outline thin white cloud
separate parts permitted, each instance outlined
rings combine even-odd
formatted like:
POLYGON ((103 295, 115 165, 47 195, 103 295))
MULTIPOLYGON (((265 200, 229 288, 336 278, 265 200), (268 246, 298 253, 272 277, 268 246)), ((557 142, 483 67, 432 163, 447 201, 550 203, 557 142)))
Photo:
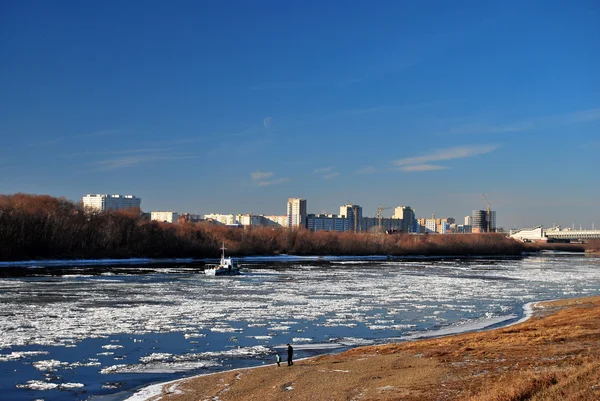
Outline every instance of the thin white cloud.
POLYGON ((105 171, 116 170, 124 168, 136 166, 137 165, 150 163, 159 161, 174 160, 191 159, 199 157, 191 154, 180 153, 176 154, 161 154, 141 155, 127 156, 119 158, 103 160, 101 161, 90 163, 90 165, 94 166, 96 171, 105 171))
POLYGON ((262 181, 257 184, 260 186, 266 186, 275 185, 290 181, 290 179, 288 178, 282 178, 278 179, 269 181, 262 181))
POLYGON ((513 133, 526 131, 537 128, 536 121, 532 120, 512 124, 504 125, 471 124, 455 127, 450 129, 450 133, 457 134, 473 134, 477 133, 482 134, 507 133, 513 133))
POLYGON ((336 177, 340 175, 340 173, 336 172, 333 173, 324 175, 323 178, 326 179, 331 179, 336 177))
POLYGON ((582 144, 578 147, 580 148, 600 148, 600 140, 594 140, 582 144))
POLYGON ((162 153, 174 151, 183 149, 180 147, 157 147, 155 148, 138 148, 126 149, 108 152, 102 152, 105 153, 117 155, 120 154, 129 154, 152 153, 162 153))
POLYGON ((33 143, 28 144, 27 146, 30 147, 43 147, 53 145, 58 143, 67 138, 65 137, 57 137, 57 138, 45 140, 33 143))
POLYGON ((86 133, 67 136, 67 135, 60 136, 50 139, 29 144, 28 146, 32 147, 45 146, 52 145, 64 141, 72 140, 74 138, 89 138, 113 135, 120 133, 122 131, 115 129, 110 129, 106 130, 100 130, 86 133))
POLYGON ((600 120, 600 108, 596 108, 592 109, 584 110, 580 111, 571 113, 568 116, 571 122, 588 122, 598 120, 600 120))
POLYGON ((75 137, 98 137, 114 135, 121 133, 121 130, 115 129, 108 129, 106 130, 101 130, 75 135, 75 137))
POLYGON ((372 174, 376 172, 377 171, 375 167, 371 165, 367 165, 369 166, 364 166, 358 170, 357 169, 357 173, 362 174, 372 174))
POLYGON ((252 180, 256 181, 271 177, 273 174, 273 172, 262 172, 259 171, 251 173, 252 180))
POLYGON ((428 154, 414 157, 405 158, 393 161, 391 162, 397 166, 416 165, 424 164, 431 162, 465 158, 488 153, 498 148, 498 145, 476 145, 472 146, 463 146, 434 150, 428 154))
POLYGON ((518 122, 506 124, 498 124, 494 125, 477 123, 458 126, 451 128, 449 132, 453 134, 484 134, 507 133, 514 133, 523 132, 559 125, 568 125, 595 121, 600 119, 600 108, 593 108, 577 111, 553 115, 532 118, 518 122))
POLYGON ((305 86, 306 84, 301 82, 291 81, 282 81, 278 82, 275 81, 271 82, 263 82, 252 85, 248 87, 249 90, 254 91, 260 91, 277 90, 288 89, 292 88, 305 86))
POLYGON ((430 171, 445 170, 449 168, 446 166, 427 164, 416 164, 418 165, 413 165, 403 166, 399 168, 400 171, 407 172, 419 172, 430 171))
POLYGON ((322 174, 327 173, 331 171, 332 171, 333 167, 326 167, 324 168, 320 168, 313 170, 313 174, 322 174))

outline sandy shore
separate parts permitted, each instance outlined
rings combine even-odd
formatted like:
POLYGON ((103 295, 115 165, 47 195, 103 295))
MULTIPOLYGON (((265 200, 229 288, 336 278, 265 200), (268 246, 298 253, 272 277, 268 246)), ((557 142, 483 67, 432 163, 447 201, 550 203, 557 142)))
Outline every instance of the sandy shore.
POLYGON ((251 369, 243 369, 181 380, 160 385, 161 394, 145 399, 170 401, 227 400, 451 400, 600 400, 600 297, 555 301, 533 305, 534 317, 516 325, 484 332, 470 333, 420 341, 356 348, 340 354, 320 356, 296 362, 292 367, 275 365, 251 369))

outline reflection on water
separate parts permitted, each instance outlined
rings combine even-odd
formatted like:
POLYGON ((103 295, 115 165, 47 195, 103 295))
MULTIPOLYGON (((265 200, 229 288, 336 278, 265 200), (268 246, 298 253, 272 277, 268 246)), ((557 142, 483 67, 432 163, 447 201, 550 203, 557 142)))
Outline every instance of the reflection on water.
POLYGON ((600 259, 575 255, 563 256, 550 253, 521 259, 417 260, 321 260, 245 262, 246 275, 234 277, 207 277, 202 274, 203 264, 155 264, 139 266, 54 266, 48 267, 0 266, 0 390, 13 401, 40 398, 45 400, 86 399, 93 395, 112 394, 154 381, 169 380, 185 375, 274 362, 274 356, 288 341, 295 344, 298 358, 357 345, 414 337, 439 329, 450 330, 504 323, 521 317, 523 304, 529 301, 598 294, 600 286, 600 259))

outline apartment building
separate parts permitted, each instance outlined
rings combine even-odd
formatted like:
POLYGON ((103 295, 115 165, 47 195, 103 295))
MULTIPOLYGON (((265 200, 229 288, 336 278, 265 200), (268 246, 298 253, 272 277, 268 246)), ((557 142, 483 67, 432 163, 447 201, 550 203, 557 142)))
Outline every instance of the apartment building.
POLYGON ((342 232, 350 230, 350 224, 349 220, 345 217, 339 216, 335 214, 308 214, 306 221, 306 226, 308 230, 315 231, 335 231, 342 232))
POLYGON ((105 194, 87 194, 82 198, 82 202, 84 209, 96 210, 100 211, 129 209, 134 208, 141 209, 141 199, 133 195, 105 194))
POLYGON ((402 219, 402 225, 401 230, 406 233, 414 232, 416 223, 415 215, 415 211, 409 206, 399 206, 394 209, 394 214, 391 218, 398 219, 402 219))
POLYGON ((150 213, 150 219, 153 221, 157 221, 171 223, 177 223, 179 219, 179 215, 177 212, 171 211, 154 211, 150 213))
POLYGON ((287 227, 292 228, 306 227, 307 209, 307 203, 306 199, 300 198, 289 198, 287 204, 287 227))

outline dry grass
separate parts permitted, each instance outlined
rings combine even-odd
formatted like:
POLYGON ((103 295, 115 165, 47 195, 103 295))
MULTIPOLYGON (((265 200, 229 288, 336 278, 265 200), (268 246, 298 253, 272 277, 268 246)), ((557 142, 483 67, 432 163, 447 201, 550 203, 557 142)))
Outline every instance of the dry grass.
POLYGON ((482 401, 543 400, 572 400, 585 401, 600 400, 600 296, 581 299, 559 301, 536 306, 534 318, 517 325, 485 332, 472 333, 413 342, 356 348, 341 354, 328 355, 297 362, 293 367, 246 369, 191 379, 177 385, 177 392, 165 393, 160 400, 209 400, 215 397, 222 401, 233 400, 462 400, 482 401))
POLYGON ((533 401, 550 400, 578 401, 583 400, 598 400, 600 383, 600 363, 586 363, 585 364, 561 369, 557 368, 542 372, 532 372, 532 371, 512 373, 492 384, 475 396, 471 397, 470 401, 512 401, 529 400, 533 401))

